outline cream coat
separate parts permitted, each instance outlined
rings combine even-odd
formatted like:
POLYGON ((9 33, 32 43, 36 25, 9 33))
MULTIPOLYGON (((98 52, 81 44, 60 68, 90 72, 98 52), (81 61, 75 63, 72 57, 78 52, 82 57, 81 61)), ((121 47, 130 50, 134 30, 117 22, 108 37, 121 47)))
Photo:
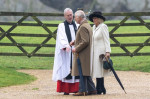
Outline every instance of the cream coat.
POLYGON ((104 54, 107 52, 111 52, 110 43, 109 37, 109 33, 107 25, 103 23, 102 23, 97 26, 99 27, 95 27, 95 24, 93 27, 93 33, 92 40, 91 55, 91 76, 94 78, 100 78, 105 76, 109 74, 110 72, 110 70, 104 70, 103 67, 102 60, 99 60, 99 55, 104 54))

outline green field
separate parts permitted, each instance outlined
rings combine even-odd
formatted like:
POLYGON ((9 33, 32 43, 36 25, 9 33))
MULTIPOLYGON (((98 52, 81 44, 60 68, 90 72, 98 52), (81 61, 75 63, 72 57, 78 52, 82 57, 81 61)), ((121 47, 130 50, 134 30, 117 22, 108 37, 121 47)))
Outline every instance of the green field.
MULTIPOLYGON (((53 67, 53 62, 54 58, 52 57, 32 57, 30 58, 22 56, 0 56, 0 65, 1 67, 5 67, 17 69, 52 69, 53 67)), ((150 72, 150 64, 149 66, 150 57, 148 56, 136 56, 132 57, 126 56, 123 56, 119 57, 112 57, 112 59, 114 62, 114 68, 117 70, 128 70, 135 71, 150 72)), ((149 33, 150 30, 143 26, 121 26, 116 32, 115 30, 115 34, 120 33, 149 33)), ((23 26, 19 26, 14 30, 10 32, 13 33, 28 33, 43 34, 47 34, 47 32, 41 27, 35 27, 23 26)), ((42 37, 12 37, 19 43, 24 43, 39 44, 46 38, 42 37)), ((145 41, 148 37, 117 37, 116 39, 122 43, 141 43, 145 41)), ((0 52, 22 53, 21 52, 17 47, 4 46, 0 46, 0 52)), ((54 53, 55 48, 54 47, 52 48, 43 47, 36 53, 54 53)), ((112 53, 120 53, 124 52, 121 48, 117 47, 112 47, 112 53)), ((139 52, 150 52, 150 47, 148 46, 146 47, 145 47, 139 52)), ((34 47, 22 47, 24 48, 28 51, 26 52, 31 52, 36 48, 34 47)), ((6 37, 0 41, 2 43, 10 43, 10 41, 6 37)), ((134 46, 136 47, 125 47, 131 52, 132 52, 139 46, 134 46)), ((10 27, 11 26, 1 26, 6 32, 10 27)), ((55 44, 55 40, 53 39, 46 43, 48 44, 55 44)), ((120 21, 106 21, 106 23, 117 23, 120 21)), ((51 22, 44 22, 47 23, 59 23, 62 21, 53 21, 51 22)), ((57 28, 55 27, 47 27, 51 30, 53 31, 57 28)), ((129 22, 134 22, 138 23, 138 21, 126 21, 129 22)), ((109 27, 109 32, 112 28, 114 27, 109 27)), ((111 39, 111 43, 113 44, 114 43, 111 39)))

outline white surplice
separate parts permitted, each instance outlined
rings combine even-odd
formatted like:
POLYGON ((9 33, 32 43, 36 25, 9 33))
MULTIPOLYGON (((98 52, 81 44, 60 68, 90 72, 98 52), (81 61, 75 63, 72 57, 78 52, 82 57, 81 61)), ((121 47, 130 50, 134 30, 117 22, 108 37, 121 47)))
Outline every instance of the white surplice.
MULTIPOLYGON (((79 79, 75 79, 74 75, 72 78, 73 79, 68 80, 64 78, 67 77, 70 73, 71 69, 70 66, 71 52, 71 48, 69 44, 65 30, 65 26, 64 23, 60 23, 58 27, 56 40, 55 55, 54 61, 53 72, 52 80, 55 81, 62 80, 60 81, 65 82, 72 83, 79 82, 79 79), (70 47, 70 51, 68 53, 65 49, 64 51, 63 48, 70 47)), ((72 41, 75 40, 75 33, 73 25, 69 25, 70 30, 72 39, 72 41)), ((72 57, 73 59, 73 55, 72 53, 72 57)))

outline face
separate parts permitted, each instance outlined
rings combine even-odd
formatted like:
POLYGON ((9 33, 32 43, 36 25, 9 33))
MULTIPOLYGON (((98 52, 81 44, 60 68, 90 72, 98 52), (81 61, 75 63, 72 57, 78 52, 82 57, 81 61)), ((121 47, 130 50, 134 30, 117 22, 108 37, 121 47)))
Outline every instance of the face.
POLYGON ((97 27, 101 22, 102 24, 103 20, 99 18, 95 17, 93 17, 93 22, 97 27))
POLYGON ((67 11, 64 15, 64 16, 68 23, 71 23, 73 19, 73 15, 72 11, 67 11))
POLYGON ((79 16, 75 15, 75 20, 79 25, 81 21, 81 18, 79 16))
POLYGON ((95 17, 93 17, 93 22, 96 26, 97 25, 101 22, 99 22, 99 18, 95 17))

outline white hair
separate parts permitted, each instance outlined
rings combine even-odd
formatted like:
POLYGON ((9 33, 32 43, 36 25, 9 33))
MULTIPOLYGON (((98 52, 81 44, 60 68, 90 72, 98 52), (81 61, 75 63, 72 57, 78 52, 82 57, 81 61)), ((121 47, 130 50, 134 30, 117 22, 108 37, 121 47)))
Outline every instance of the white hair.
POLYGON ((65 8, 64 13, 64 15, 67 11, 71 11, 73 13, 72 9, 68 8, 65 8))
POLYGON ((82 18, 86 19, 86 15, 85 14, 82 10, 79 10, 75 12, 75 15, 82 18))

